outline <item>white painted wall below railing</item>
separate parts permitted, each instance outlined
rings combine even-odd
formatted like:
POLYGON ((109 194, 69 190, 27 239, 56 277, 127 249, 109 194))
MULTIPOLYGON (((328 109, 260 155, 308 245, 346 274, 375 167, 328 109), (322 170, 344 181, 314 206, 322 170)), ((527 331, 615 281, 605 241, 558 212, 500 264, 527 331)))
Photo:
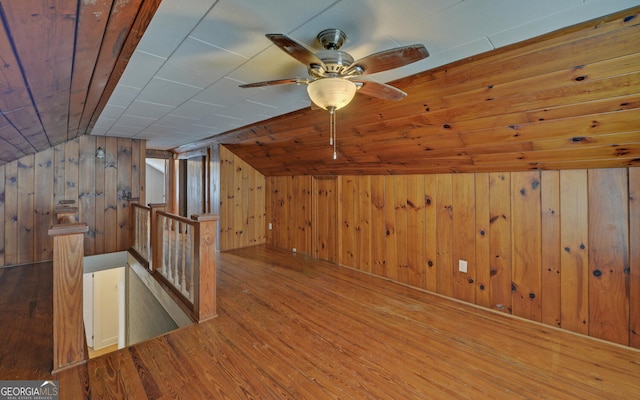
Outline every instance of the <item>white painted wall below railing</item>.
POLYGON ((165 290, 158 283, 151 275, 148 270, 137 261, 133 256, 129 255, 128 258, 128 263, 131 269, 141 280, 147 288, 159 302, 165 310, 177 325, 179 327, 183 327, 192 324, 193 322, 189 316, 182 310, 165 290))

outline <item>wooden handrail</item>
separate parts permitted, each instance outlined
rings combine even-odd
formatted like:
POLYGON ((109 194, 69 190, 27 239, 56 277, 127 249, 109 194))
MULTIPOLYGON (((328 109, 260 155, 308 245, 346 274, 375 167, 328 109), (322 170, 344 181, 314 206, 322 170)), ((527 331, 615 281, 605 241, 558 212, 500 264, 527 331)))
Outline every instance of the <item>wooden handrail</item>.
POLYGON ((157 214, 161 216, 164 216, 183 223, 194 226, 198 223, 192 219, 188 218, 178 215, 162 211, 158 211, 157 214))
POLYGON ((84 224, 56 224, 48 232, 53 239, 53 373, 86 362, 87 358, 87 350, 83 319, 83 281, 84 235, 88 230, 88 226, 84 224))

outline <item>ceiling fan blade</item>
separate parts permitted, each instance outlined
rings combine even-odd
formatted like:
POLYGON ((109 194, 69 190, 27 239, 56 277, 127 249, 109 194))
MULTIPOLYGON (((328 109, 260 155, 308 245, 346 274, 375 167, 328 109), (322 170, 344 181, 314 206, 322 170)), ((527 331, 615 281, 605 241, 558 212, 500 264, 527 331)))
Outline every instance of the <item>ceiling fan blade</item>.
POLYGON ((240 85, 238 86, 241 88, 251 88, 269 86, 281 85, 294 84, 309 84, 309 79, 292 78, 290 79, 285 79, 265 81, 240 85))
POLYGON ((400 67, 423 59, 430 55, 424 45, 420 44, 403 46, 372 54, 354 62, 347 69, 344 74, 349 74, 352 70, 360 69, 363 74, 370 74, 384 71, 400 67))
POLYGON ((363 85, 359 87, 358 92, 369 96, 386 100, 390 100, 397 101, 402 100, 407 94, 403 91, 395 87, 382 83, 372 81, 356 80, 351 80, 354 82, 363 85))
POLYGON ((311 51, 306 47, 289 36, 282 34, 266 34, 266 37, 271 40, 274 44, 294 58, 307 66, 318 65, 325 69, 325 64, 311 51))

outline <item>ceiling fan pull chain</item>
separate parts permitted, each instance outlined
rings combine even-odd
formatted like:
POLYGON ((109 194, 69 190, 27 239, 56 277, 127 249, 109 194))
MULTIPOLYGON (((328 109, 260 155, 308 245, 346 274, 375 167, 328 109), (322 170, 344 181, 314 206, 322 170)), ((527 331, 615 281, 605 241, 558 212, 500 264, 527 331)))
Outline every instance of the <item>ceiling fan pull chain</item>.
POLYGON ((330 144, 333 144, 333 160, 337 159, 336 144, 337 140, 336 135, 336 114, 335 109, 333 106, 330 110, 330 135, 332 139, 331 140, 330 144))
POLYGON ((330 146, 333 145, 334 139, 334 135, 335 133, 333 127, 333 117, 335 110, 335 108, 333 107, 329 107, 330 119, 330 138, 329 142, 330 146))

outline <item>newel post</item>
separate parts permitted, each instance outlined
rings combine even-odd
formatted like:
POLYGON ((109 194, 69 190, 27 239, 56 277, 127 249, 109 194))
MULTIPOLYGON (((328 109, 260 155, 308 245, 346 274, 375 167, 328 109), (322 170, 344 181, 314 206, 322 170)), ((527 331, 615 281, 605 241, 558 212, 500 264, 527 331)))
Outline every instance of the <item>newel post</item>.
POLYGON ((195 272, 198 284, 195 285, 194 308, 194 315, 199 323, 217 316, 216 301, 216 238, 218 215, 206 214, 197 214, 190 217, 199 223, 195 233, 195 261, 196 270, 195 272))
POLYGON ((150 243, 152 252, 151 256, 151 260, 148 260, 150 264, 150 268, 152 271, 161 267, 161 255, 162 247, 159 243, 159 240, 162 240, 161 229, 158 223, 158 217, 157 215, 158 211, 166 212, 166 203, 150 203, 148 205, 151 210, 150 215, 150 243))
POLYGON ((49 229, 48 234, 53 237, 53 373, 86 362, 87 358, 86 340, 83 322, 83 279, 84 235, 88 230, 88 226, 84 224, 58 224, 49 229))

